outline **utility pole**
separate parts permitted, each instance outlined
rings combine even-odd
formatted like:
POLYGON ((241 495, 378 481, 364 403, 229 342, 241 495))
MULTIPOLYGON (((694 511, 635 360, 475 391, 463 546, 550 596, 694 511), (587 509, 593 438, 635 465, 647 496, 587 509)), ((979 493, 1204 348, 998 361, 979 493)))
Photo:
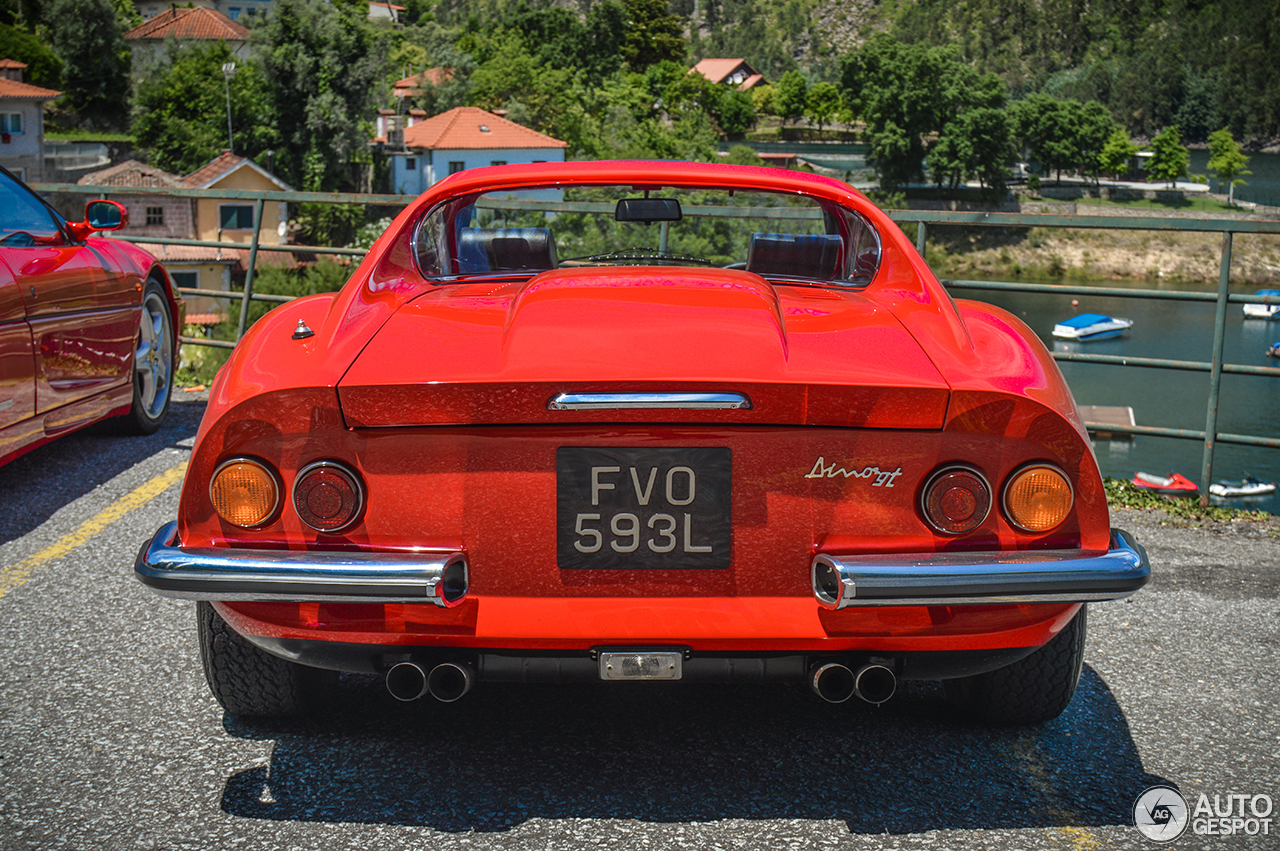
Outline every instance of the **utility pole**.
POLYGON ((229 81, 236 69, 236 64, 232 62, 222 64, 222 71, 224 75, 224 82, 226 95, 228 134, 228 149, 230 153, 234 153, 233 137, 232 130, 231 105, 229 91, 229 81))

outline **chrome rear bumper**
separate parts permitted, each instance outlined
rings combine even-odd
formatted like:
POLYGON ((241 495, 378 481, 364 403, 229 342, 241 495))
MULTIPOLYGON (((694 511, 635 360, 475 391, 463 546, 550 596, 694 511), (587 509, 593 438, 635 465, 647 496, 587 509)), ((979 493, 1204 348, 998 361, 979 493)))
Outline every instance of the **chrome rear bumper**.
MULTIPOLYGON (((816 555, 811 564, 812 588, 819 604, 834 610, 858 606, 953 605, 1100 601, 1122 598, 1139 590, 1149 580, 1150 568, 1145 551, 1127 532, 1112 530, 1111 550, 1091 557, 1072 550, 874 555, 816 555)), ((443 607, 455 606, 465 598, 469 582, 468 565, 463 553, 386 553, 175 547, 176 523, 169 522, 138 553, 134 571, 141 582, 161 595, 185 599, 226 601, 263 600, 388 603, 431 603, 443 607)))
POLYGON ((255 550, 236 548, 187 548, 175 546, 176 522, 164 525, 139 553, 134 568, 139 581, 161 595, 183 599, 226 601, 265 601, 269 600, 386 603, 431 603, 443 607, 453 607, 464 600, 468 587, 468 565, 462 552, 386 553, 276 550, 255 550))
POLYGON ((861 606, 950 605, 1105 601, 1122 598, 1139 590, 1149 579, 1150 567, 1146 552, 1127 532, 1113 528, 1109 552, 1099 555, 1084 555, 1074 550, 941 553, 849 556, 820 553, 813 560, 811 570, 812 588, 819 603, 830 610, 861 606))

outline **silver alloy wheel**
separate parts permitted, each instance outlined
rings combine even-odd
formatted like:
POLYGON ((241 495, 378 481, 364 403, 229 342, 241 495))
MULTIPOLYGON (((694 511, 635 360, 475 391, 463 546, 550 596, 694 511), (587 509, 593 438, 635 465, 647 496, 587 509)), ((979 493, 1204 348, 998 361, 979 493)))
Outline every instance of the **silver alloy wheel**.
POLYGON ((147 418, 155 419, 161 416, 165 410, 170 390, 170 378, 173 367, 173 351, 172 326, 167 304, 162 294, 154 289, 149 288, 142 305, 143 311, 139 329, 139 337, 134 366, 139 405, 147 418))

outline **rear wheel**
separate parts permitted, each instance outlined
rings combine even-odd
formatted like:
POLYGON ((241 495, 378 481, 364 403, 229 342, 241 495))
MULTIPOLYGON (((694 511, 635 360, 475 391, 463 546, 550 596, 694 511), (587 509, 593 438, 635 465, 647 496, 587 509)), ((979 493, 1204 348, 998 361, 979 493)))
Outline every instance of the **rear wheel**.
POLYGON ((175 337, 170 307, 163 285, 154 277, 147 282, 142 301, 142 311, 135 350, 132 379, 133 399, 131 410, 119 420, 124 431, 137 434, 150 434, 156 431, 165 419, 170 401, 174 373, 175 337))
POLYGON ((219 616, 210 603, 202 601, 196 603, 200 653, 206 679, 213 695, 229 714, 238 716, 283 717, 305 714, 320 706, 332 690, 337 678, 336 672, 299 665, 269 654, 249 642, 237 633, 219 616))
POLYGON ((1036 724, 1051 720, 1062 713, 1072 698, 1080 677, 1087 626, 1086 608, 1083 604, 1075 617, 1061 632, 1040 649, 1011 665, 984 674, 944 681, 951 699, 973 720, 995 724, 1020 725, 1036 724))

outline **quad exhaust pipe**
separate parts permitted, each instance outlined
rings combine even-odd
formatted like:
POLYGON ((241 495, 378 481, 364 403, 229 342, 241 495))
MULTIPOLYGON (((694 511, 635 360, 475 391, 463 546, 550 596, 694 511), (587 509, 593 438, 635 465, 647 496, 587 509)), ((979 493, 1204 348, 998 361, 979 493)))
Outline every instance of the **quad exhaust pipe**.
POLYGON ((462 697, 471 689, 475 678, 470 666, 463 663, 447 662, 436 665, 428 671, 414 662, 401 662, 392 667, 387 673, 385 682, 388 690, 397 700, 406 702, 416 700, 428 694, 442 702, 448 703, 456 701, 462 697))
POLYGON ((823 663, 812 668, 809 680, 810 688, 820 697, 830 703, 842 703, 855 696, 870 704, 879 705, 890 699, 896 691, 896 676, 890 668, 876 664, 867 664, 854 671, 841 663, 823 663))

